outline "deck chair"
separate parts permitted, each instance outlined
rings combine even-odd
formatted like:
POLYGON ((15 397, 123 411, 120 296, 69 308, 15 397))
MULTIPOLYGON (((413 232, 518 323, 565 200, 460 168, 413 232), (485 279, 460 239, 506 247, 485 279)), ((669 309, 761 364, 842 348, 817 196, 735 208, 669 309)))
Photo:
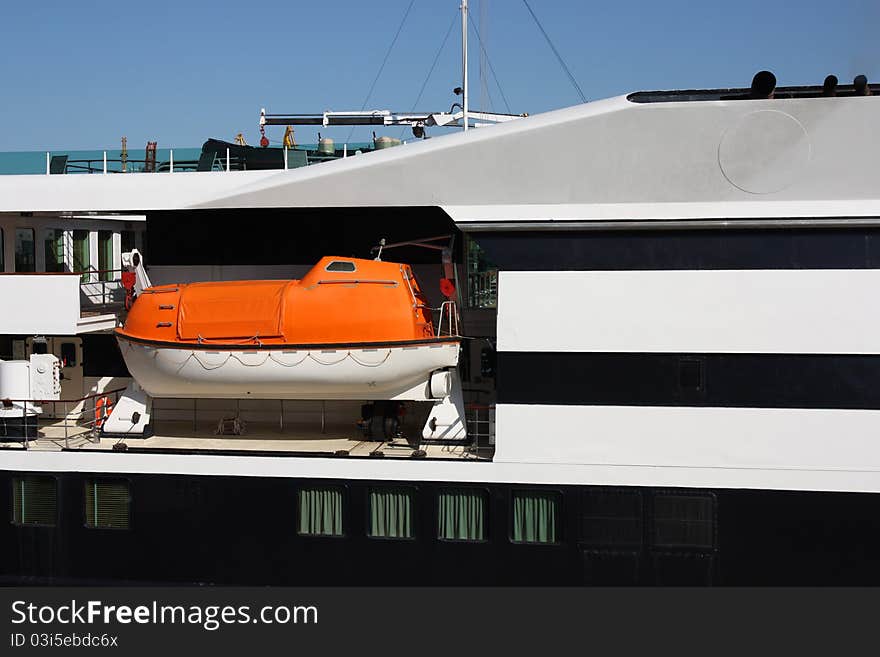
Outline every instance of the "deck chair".
POLYGON ((66 173, 66 168, 68 160, 68 155, 57 155, 51 157, 50 161, 49 170, 50 174, 62 174, 66 173))

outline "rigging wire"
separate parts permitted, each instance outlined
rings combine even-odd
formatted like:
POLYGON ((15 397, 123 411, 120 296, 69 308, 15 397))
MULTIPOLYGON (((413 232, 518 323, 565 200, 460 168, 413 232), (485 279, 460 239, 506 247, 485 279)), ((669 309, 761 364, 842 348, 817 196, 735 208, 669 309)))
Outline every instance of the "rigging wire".
MULTIPOLYGON (((435 69, 441 55, 457 21, 458 12, 456 11, 453 15, 452 20, 444 38, 434 58, 429 71, 422 85, 410 112, 411 113, 415 112, 417 106, 435 69)), ((401 130, 400 137, 402 138, 406 130, 406 126, 401 130)))
POLYGON ((547 33, 529 4, 528 0, 523 0, 523 2, 548 43, 567 76, 577 91, 582 101, 586 104, 587 100, 579 85, 566 64, 547 33))
MULTIPOLYGON (((401 33, 408 16, 414 4, 415 0, 410 0, 409 4, 404 14, 396 33, 389 46, 386 52, 381 65, 377 73, 370 86, 369 90, 361 108, 361 112, 365 109, 377 82, 382 73, 390 55, 401 33)), ((354 130, 353 126, 345 142, 350 141, 354 130)))
POLYGON ((471 26, 475 33, 482 52, 484 54, 485 58, 505 105, 508 114, 513 114, 509 104, 491 61, 485 48, 479 31, 470 14, 468 17, 471 26))

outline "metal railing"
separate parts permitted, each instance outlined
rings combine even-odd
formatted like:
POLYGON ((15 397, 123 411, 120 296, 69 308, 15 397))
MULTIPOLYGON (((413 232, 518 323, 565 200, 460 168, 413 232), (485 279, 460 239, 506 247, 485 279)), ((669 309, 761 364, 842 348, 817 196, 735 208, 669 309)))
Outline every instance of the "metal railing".
POLYGON ((81 310, 97 310, 115 308, 119 308, 124 305, 125 293, 121 281, 121 275, 124 269, 109 269, 101 270, 90 267, 85 270, 73 272, 80 276, 80 292, 89 303, 88 307, 81 310), (118 275, 118 277, 104 278, 106 274, 118 275), (82 280, 85 276, 89 280, 82 280))
POLYGON ((468 437, 472 439, 472 446, 476 449, 494 447, 495 439, 495 404, 488 404, 468 403, 465 407, 466 425, 468 437))
MULTIPOLYGON (((118 389, 96 393, 77 399, 69 400, 3 399, 0 403, 0 409, 8 410, 20 408, 22 424, 22 441, 25 450, 30 449, 30 443, 39 439, 40 415, 46 415, 47 407, 51 405, 51 417, 57 421, 49 423, 44 418, 42 424, 44 430, 47 425, 63 429, 64 448, 69 450, 71 438, 84 437, 90 442, 100 442, 98 435, 100 430, 125 388, 118 389), (60 424, 58 410, 60 404, 63 413, 60 424), (81 403, 81 408, 76 410, 81 403)), ((5 416, 3 420, 18 419, 16 416, 5 416)))
POLYGON ((436 337, 441 337, 445 336, 454 337, 459 336, 459 318, 457 304, 451 300, 447 300, 442 303, 439 309, 439 316, 436 331, 436 337), (446 317, 446 332, 444 335, 444 317, 446 317))

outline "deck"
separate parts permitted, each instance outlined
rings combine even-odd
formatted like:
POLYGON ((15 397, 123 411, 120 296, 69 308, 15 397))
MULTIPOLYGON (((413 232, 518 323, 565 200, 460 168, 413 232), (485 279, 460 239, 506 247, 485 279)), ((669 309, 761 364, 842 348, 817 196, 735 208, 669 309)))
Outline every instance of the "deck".
POLYGON ((38 439, 29 441, 27 448, 23 442, 0 442, 0 449, 44 451, 109 451, 124 449, 128 452, 221 454, 366 458, 419 458, 453 460, 491 460, 494 449, 484 437, 469 445, 459 442, 423 441, 417 442, 413 439, 398 438, 390 442, 365 440, 356 427, 328 425, 323 431, 297 428, 285 430, 276 423, 248 422, 243 435, 216 435, 217 424, 211 422, 165 421, 157 426, 156 435, 149 438, 96 438, 88 431, 68 427, 65 432, 64 420, 40 420, 38 428, 38 439))

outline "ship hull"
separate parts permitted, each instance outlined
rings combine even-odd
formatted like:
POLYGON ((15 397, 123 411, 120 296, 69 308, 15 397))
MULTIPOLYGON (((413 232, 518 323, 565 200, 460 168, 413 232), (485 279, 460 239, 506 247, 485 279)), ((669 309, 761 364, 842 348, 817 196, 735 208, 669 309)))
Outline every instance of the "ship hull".
POLYGON ((144 390, 154 398, 222 398, 358 400, 391 399, 430 399, 428 384, 432 372, 457 366, 459 354, 459 341, 439 340, 408 343, 384 343, 349 345, 291 346, 247 349, 211 346, 196 348, 137 341, 118 335, 117 339, 128 369, 144 390))

